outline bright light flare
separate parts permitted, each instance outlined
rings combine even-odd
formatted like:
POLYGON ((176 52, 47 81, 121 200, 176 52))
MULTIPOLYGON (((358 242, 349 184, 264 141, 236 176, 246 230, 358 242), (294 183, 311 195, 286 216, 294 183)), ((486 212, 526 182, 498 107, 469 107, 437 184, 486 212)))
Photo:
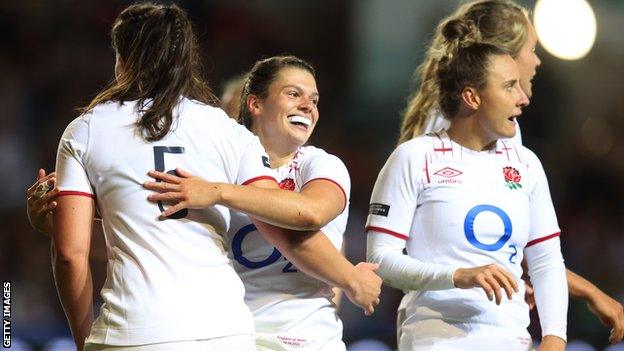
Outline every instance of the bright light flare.
POLYGON ((567 60, 576 60, 585 56, 591 49, 595 41, 597 29, 596 18, 594 13, 589 3, 585 0, 538 0, 535 7, 534 14, 534 23, 539 40, 541 44, 548 52, 556 57, 567 60))

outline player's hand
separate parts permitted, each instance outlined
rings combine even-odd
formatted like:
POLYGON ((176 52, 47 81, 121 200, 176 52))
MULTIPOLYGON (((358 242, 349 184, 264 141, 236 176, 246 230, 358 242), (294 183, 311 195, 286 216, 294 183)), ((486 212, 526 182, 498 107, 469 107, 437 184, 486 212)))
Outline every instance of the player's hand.
POLYGON ((613 299, 597 288, 595 293, 591 296, 587 302, 588 307, 601 321, 604 325, 612 327, 609 339, 610 344, 616 344, 622 341, 624 334, 624 309, 621 303, 613 299))
POLYGON ((57 205, 56 201, 53 201, 59 190, 55 185, 56 179, 56 173, 54 172, 47 175, 45 169, 39 169, 36 182, 26 191, 27 201, 27 213, 30 224, 33 228, 49 236, 48 230, 50 229, 45 225, 49 218, 48 217, 57 205))
POLYGON ((536 305, 535 301, 534 290, 532 286, 529 282, 525 280, 525 301, 529 307, 529 310, 532 310, 536 305))
POLYGON ((219 183, 214 183, 208 182, 201 178, 177 168, 176 175, 155 171, 148 172, 148 175, 156 179, 156 182, 146 182, 142 185, 147 189, 158 192, 147 197, 150 202, 163 201, 174 205, 163 211, 162 216, 167 217, 183 209, 190 208, 204 208, 217 204, 221 197, 221 192, 219 187, 219 183))
POLYGON ((455 287, 463 289, 478 287, 482 288, 490 301, 495 300, 497 305, 500 305, 502 298, 501 290, 504 290, 509 300, 512 300, 512 294, 518 291, 517 283, 512 273, 507 271, 495 264, 490 264, 484 266, 472 268, 461 268, 456 270, 453 276, 453 280, 455 287))
POLYGON ((561 351, 565 350, 566 342, 562 339, 558 337, 551 335, 547 335, 543 337, 541 342, 536 351, 561 351))
POLYGON ((378 264, 362 262, 355 266, 356 273, 349 287, 343 289, 347 297, 356 305, 362 308, 366 316, 373 315, 375 308, 380 302, 379 296, 381 292, 382 279, 375 273, 379 266, 378 264))

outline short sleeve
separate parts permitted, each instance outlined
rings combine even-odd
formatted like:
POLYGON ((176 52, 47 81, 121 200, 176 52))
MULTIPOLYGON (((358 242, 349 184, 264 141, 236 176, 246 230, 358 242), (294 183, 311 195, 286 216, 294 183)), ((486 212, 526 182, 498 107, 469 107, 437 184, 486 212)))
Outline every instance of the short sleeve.
POLYGON ((348 203, 350 198, 350 177, 347 169, 343 162, 336 156, 323 152, 319 152, 301 165, 301 178, 303 186, 312 181, 321 179, 330 181, 337 185, 341 190, 345 198, 345 207, 348 203))
POLYGON ((235 183, 241 185, 246 185, 258 180, 267 179, 275 181, 275 171, 270 167, 269 158, 258 138, 243 126, 237 123, 228 117, 227 119, 230 129, 229 138, 228 142, 235 144, 235 150, 238 160, 238 168, 235 178, 235 183))
POLYGON ((418 153, 412 148, 412 142, 408 142, 401 145, 392 153, 378 176, 372 193, 366 227, 367 231, 371 230, 388 234, 407 240, 411 227, 417 205, 418 190, 417 186, 422 172, 416 161, 418 153))
POLYGON ((560 231, 551 197, 547 180, 544 170, 540 161, 532 152, 527 158, 529 165, 529 172, 531 172, 532 188, 530 194, 530 223, 528 247, 548 239, 559 236, 560 231))
POLYGON ((85 162, 87 151, 89 136, 89 120, 87 115, 78 118, 71 122, 65 130, 58 145, 56 162, 57 184, 60 190, 59 195, 82 195, 91 197, 95 197, 95 193, 88 177, 85 162))

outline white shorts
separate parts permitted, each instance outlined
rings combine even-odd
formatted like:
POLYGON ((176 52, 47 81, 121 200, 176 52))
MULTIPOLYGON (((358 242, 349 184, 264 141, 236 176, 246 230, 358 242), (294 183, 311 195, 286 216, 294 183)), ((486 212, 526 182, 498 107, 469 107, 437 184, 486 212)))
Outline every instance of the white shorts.
POLYGON ((98 344, 86 344, 83 351, 169 351, 173 350, 180 351, 221 351, 226 350, 255 351, 256 349, 253 336, 249 334, 245 334, 200 340, 180 341, 159 343, 143 345, 123 346, 118 346, 98 344))
POLYGON ((401 329, 398 333, 400 339, 398 341, 399 351, 427 351, 431 350, 440 351, 500 350, 513 351, 532 351, 532 339, 526 330, 514 333, 502 327, 490 326, 478 326, 460 323, 450 324, 440 320, 430 319, 397 326, 401 329))

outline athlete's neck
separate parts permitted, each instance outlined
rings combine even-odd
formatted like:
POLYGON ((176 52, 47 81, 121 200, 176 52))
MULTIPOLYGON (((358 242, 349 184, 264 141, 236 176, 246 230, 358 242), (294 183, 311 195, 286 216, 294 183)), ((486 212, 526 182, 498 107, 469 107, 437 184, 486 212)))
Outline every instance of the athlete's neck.
POLYGON ((456 143, 468 149, 475 151, 481 151, 490 150, 496 146, 496 140, 489 136, 487 134, 479 124, 477 118, 474 114, 462 116, 458 115, 451 120, 451 124, 447 131, 449 138, 456 143))
POLYGON ((253 132, 257 135, 261 143, 269 157, 271 168, 278 168, 290 162, 294 157, 300 145, 289 142, 284 138, 280 138, 273 136, 266 135, 263 131, 253 127, 253 132))
POLYGON ((296 150, 289 152, 276 152, 272 149, 266 148, 266 151, 269 157, 271 168, 275 169, 280 167, 290 162, 294 157, 296 153, 296 150))

